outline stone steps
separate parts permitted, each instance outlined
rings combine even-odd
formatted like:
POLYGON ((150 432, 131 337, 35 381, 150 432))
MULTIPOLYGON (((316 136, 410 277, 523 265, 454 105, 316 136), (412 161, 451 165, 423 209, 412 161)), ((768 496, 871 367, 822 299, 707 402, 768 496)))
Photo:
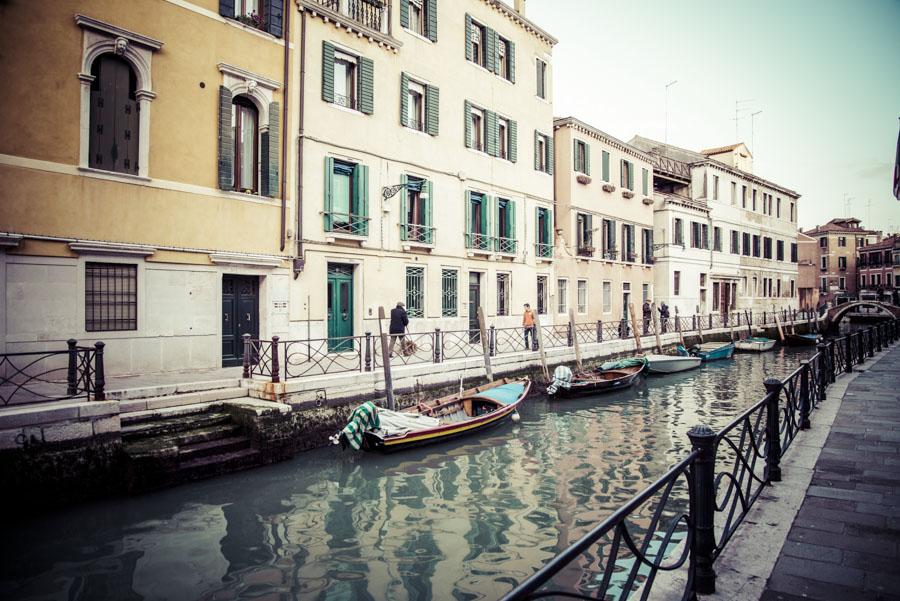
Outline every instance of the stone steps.
POLYGON ((187 414, 161 418, 149 418, 143 421, 126 423, 123 419, 122 428, 122 440, 127 444, 146 439, 175 438, 171 436, 184 432, 202 430, 210 427, 231 423, 231 417, 228 413, 219 411, 205 411, 201 413, 187 414))
POLYGON ((186 446, 179 447, 179 458, 180 466, 183 467, 193 461, 199 459, 217 455, 221 456, 250 448, 250 441, 246 436, 240 435, 226 437, 199 442, 186 446))
POLYGON ((175 392, 161 396, 153 396, 144 398, 120 400, 119 405, 121 414, 128 414, 169 408, 213 403, 219 401, 235 399, 248 396, 248 389, 237 386, 232 386, 189 392, 175 392))
POLYGON ((258 465, 259 452, 251 448, 244 449, 212 456, 198 457, 181 463, 178 470, 181 481, 193 480, 215 476, 251 467, 258 465))

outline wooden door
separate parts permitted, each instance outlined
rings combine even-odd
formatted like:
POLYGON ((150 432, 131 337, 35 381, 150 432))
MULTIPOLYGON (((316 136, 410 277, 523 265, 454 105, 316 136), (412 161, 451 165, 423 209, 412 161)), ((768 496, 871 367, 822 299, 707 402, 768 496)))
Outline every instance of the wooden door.
POLYGON ((470 343, 480 343, 480 332, 477 314, 478 308, 480 305, 480 273, 470 271, 469 286, 468 312, 469 324, 469 333, 470 343))
POLYGON ((243 359, 243 334, 249 334, 254 339, 259 339, 259 317, 258 313, 259 293, 259 279, 254 276, 225 275, 222 278, 222 367, 242 365, 243 359))
POLYGON ((328 352, 343 352, 352 351, 354 347, 353 340, 353 265, 329 264, 328 272, 327 291, 328 352))

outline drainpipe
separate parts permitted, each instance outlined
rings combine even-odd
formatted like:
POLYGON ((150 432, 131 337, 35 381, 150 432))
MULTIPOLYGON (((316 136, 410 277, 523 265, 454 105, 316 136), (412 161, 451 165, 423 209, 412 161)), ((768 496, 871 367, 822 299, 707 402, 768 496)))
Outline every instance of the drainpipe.
POLYGON ((303 270, 305 265, 303 245, 303 219, 302 215, 303 203, 303 171, 304 129, 305 87, 306 79, 305 75, 306 55, 306 11, 301 10, 300 71, 299 94, 299 129, 297 175, 298 181, 296 215, 296 255, 293 261, 294 278, 296 279, 303 270))
POLYGON ((286 244, 286 205, 287 201, 286 189, 287 150, 289 102, 289 80, 290 74, 289 70, 290 54, 290 11, 291 5, 290 0, 284 0, 283 9, 283 32, 284 40, 283 73, 284 88, 283 99, 282 133, 281 140, 281 180, 280 184, 281 198, 280 225, 280 250, 284 252, 286 244))

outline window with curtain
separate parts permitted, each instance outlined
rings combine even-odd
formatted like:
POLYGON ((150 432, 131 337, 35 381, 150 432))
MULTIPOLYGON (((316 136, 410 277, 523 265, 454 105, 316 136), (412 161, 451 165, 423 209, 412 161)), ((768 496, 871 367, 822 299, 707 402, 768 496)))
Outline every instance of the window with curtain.
POLYGON ((234 190, 249 193, 258 193, 259 153, 259 118, 257 109, 251 100, 244 96, 236 96, 233 101, 232 120, 234 135, 233 180, 232 185, 234 190))

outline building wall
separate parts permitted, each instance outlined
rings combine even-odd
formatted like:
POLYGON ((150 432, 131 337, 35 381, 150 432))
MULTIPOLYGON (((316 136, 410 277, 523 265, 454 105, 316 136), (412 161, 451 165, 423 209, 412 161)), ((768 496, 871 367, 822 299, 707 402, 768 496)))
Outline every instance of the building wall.
POLYGON ((828 302, 834 303, 837 296, 842 295, 858 296, 859 277, 856 260, 859 249, 878 241, 878 235, 874 232, 867 230, 848 228, 840 231, 810 232, 811 236, 818 241, 818 257, 816 262, 819 272, 819 287, 822 298, 828 302), (822 257, 826 257, 826 268, 822 268, 822 257), (845 262, 845 269, 840 268, 841 257, 845 262), (845 239, 845 245, 840 247, 840 239, 845 239), (826 246, 821 246, 824 238, 826 246), (843 278, 843 287, 840 286, 843 278))
POLYGON ((654 197, 654 242, 662 247, 657 251, 653 270, 655 295, 658 303, 665 302, 670 308, 670 314, 673 318, 677 310, 680 315, 689 315, 708 312, 711 306, 708 292, 705 300, 701 297, 700 276, 706 277, 708 290, 712 259, 711 251, 698 248, 692 248, 690 244, 691 221, 709 224, 709 212, 703 203, 696 202, 685 196, 656 193, 654 197), (683 226, 683 245, 676 241, 674 227, 675 219, 680 219, 683 226), (676 271, 679 283, 676 290, 676 271))
POLYGON ((801 233, 797 236, 798 250, 798 271, 799 307, 805 309, 818 308, 820 301, 819 278, 819 250, 817 240, 801 233))

